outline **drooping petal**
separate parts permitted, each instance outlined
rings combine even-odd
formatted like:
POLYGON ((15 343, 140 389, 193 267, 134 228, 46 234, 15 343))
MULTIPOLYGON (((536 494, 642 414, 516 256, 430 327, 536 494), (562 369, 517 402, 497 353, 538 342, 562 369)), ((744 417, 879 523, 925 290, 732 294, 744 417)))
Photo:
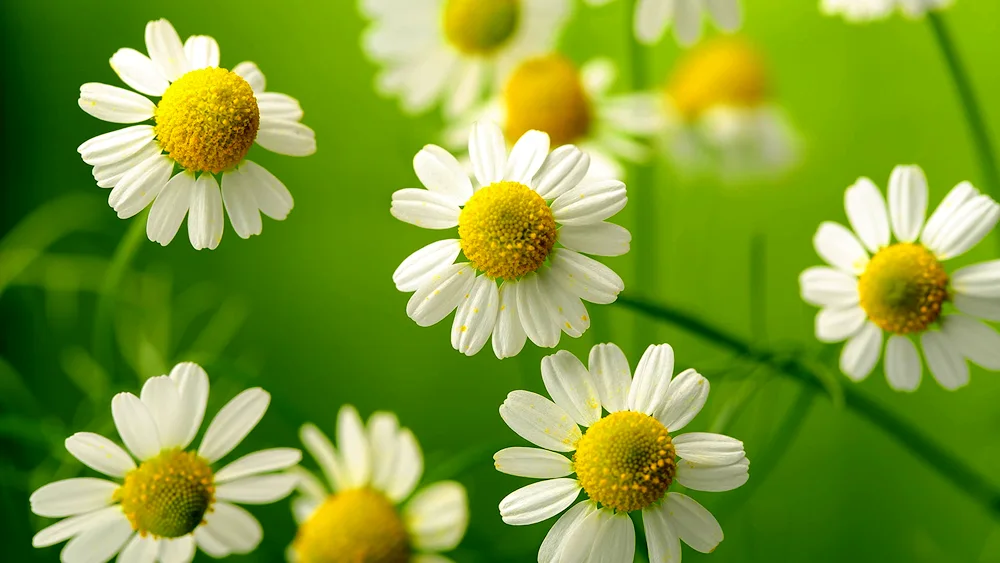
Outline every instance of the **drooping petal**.
POLYGON ((430 275, 453 263, 461 251, 460 239, 448 239, 432 243, 418 250, 406 258, 395 271, 393 275, 393 280, 398 290, 406 292, 416 291, 419 287, 425 283, 430 275))
POLYGON ((149 240, 166 246, 173 240, 189 210, 194 190, 195 181, 194 174, 187 172, 183 172, 173 176, 164 186, 153 202, 147 221, 146 232, 149 240))
POLYGON ((947 390, 955 390, 968 384, 970 376, 969 367, 957 346, 944 332, 924 332, 921 336, 921 345, 929 368, 931 373, 941 386, 947 390))
POLYGON ((32 547, 39 548, 51 546, 78 535, 89 529, 100 525, 110 520, 122 518, 121 506, 113 505, 93 511, 87 512, 63 519, 39 531, 32 539, 32 547))
POLYGON ((552 517, 570 506, 576 499, 581 489, 580 483, 576 479, 566 478, 559 478, 534 483, 518 489, 501 500, 499 507, 503 522, 512 525, 527 525, 537 523, 552 517))
POLYGON ((890 387, 898 391, 915 391, 920 384, 922 372, 922 366, 919 354, 911 339, 902 335, 893 335, 888 340, 885 352, 885 374, 890 387))
POLYGON ((495 355, 499 359, 516 356, 523 348, 527 340, 527 336, 521 323, 517 306, 517 282, 506 282, 499 288, 499 308, 495 327, 492 338, 492 344, 495 355))
POLYGON ((666 506, 662 503, 652 505, 642 511, 649 552, 649 559, 651 563, 672 563, 681 561, 681 544, 676 530, 668 517, 666 506))
POLYGON ((224 230, 224 207, 221 191, 217 181, 212 174, 202 174, 196 181, 192 192, 190 212, 188 220, 189 241, 196 250, 206 249, 215 249, 221 241, 224 230))
POLYGON ((815 332, 817 339, 823 342, 832 343, 843 341, 855 335, 864 324, 867 318, 866 313, 859 305, 843 307, 827 307, 819 311, 815 320, 815 332))
POLYGON ((739 487, 746 483, 749 478, 749 460, 743 456, 738 462, 728 465, 718 465, 702 464, 689 460, 680 460, 677 464, 676 478, 679 483, 691 489, 709 492, 719 492, 731 490, 739 487))
POLYGON ((124 174, 109 195, 109 205, 116 211, 119 218, 124 219, 129 218, 137 214, 147 207, 156 197, 169 180, 173 167, 173 162, 167 155, 155 155, 140 163, 132 170, 124 174))
POLYGON ((578 226, 566 225, 559 230, 559 242, 567 248, 582 253, 600 256, 622 256, 630 251, 631 233, 625 228, 615 224, 606 222, 578 226))
POLYGON ((124 128, 109 132, 90 139, 79 146, 77 149, 85 163, 95 166, 111 165, 127 159, 141 150, 154 140, 155 134, 152 125, 134 125, 124 128))
POLYGON ((120 513, 114 518, 110 518, 76 536, 67 543, 60 555, 60 560, 66 563, 102 563, 111 559, 126 543, 133 533, 131 525, 124 515, 120 513))
POLYGON ((556 314, 547 293, 546 288, 537 272, 531 272, 517 282, 518 288, 516 294, 519 319, 528 338, 537 346, 545 348, 555 347, 560 339, 560 324, 556 319, 556 314))
POLYGON ((718 522, 711 513, 695 500, 680 493, 672 492, 667 494, 663 508, 666 518, 681 540, 697 551, 704 553, 711 553, 725 537, 718 522))
POLYGON ((431 326, 439 322, 456 309, 464 296, 468 293, 475 281, 475 271, 466 263, 458 263, 447 267, 433 274, 425 282, 411 297, 407 305, 407 315, 420 326, 431 326))
POLYGON ((499 292, 495 280, 483 275, 478 277, 467 295, 459 304, 453 324, 451 342, 454 349, 468 356, 473 356, 481 350, 495 329, 499 305, 499 292))
MULTIPOLYGON (((199 532, 203 529, 226 548, 229 553, 245 554, 254 550, 261 541, 263 533, 260 523, 251 514, 241 507, 225 502, 217 502, 214 506, 214 510, 205 516, 206 524, 198 529, 199 532)), ((198 545, 202 545, 200 539, 198 545)))
POLYGON ((550 255, 552 267, 549 275, 553 276, 564 288, 582 299, 593 303, 606 304, 614 302, 617 298, 618 293, 624 290, 624 281, 610 268, 593 259, 568 249, 562 248, 554 251, 550 255))
POLYGON ((282 155, 303 157, 316 153, 316 145, 315 132, 309 127, 297 121, 279 118, 262 116, 256 139, 257 143, 266 149, 282 155))
POLYGON ((883 334, 880 328, 871 322, 866 322, 854 336, 849 339, 842 351, 840 358, 840 367, 843 373, 855 381, 860 381, 866 378, 874 368, 880 356, 883 340, 883 334))
POLYGON ((241 172, 246 180, 246 185, 253 193, 255 203, 262 213, 275 220, 284 220, 293 208, 294 202, 291 194, 280 180, 263 167, 254 162, 247 160, 241 167, 241 172))
POLYGON ((586 500, 578 503, 571 508, 559 518, 546 535, 539 549, 538 558, 538 563, 559 563, 565 560, 563 556, 566 544, 568 543, 577 527, 582 521, 596 511, 596 505, 592 501, 586 500))
POLYGON ((942 330, 949 340, 955 344, 961 354, 974 363, 986 369, 996 371, 1000 370, 1000 335, 991 327, 979 321, 963 315, 949 315, 942 318, 942 330))

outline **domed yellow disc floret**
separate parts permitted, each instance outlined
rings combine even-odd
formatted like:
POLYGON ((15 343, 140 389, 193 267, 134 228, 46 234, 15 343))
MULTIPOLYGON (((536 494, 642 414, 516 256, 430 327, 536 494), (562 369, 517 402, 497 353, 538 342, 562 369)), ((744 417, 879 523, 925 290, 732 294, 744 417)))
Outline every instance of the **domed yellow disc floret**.
POLYGON ((501 47, 515 34, 520 18, 520 0, 446 0, 443 18, 444 33, 448 41, 461 52, 472 55, 488 55, 501 47))
POLYGON ((592 500, 621 512, 644 509, 663 497, 673 480, 676 470, 674 446, 666 428, 654 417, 634 411, 620 411, 603 418, 589 428, 579 442, 574 457, 575 469, 582 487, 592 500))
POLYGON ((205 68, 187 73, 168 87, 155 111, 155 133, 161 148, 174 160, 187 170, 217 173, 237 165, 246 155, 255 140, 259 126, 260 116, 256 98, 249 84, 237 74, 222 68, 205 68))
POLYGON ((685 119, 694 120, 707 110, 717 106, 753 107, 763 103, 769 94, 768 76, 763 58, 759 53, 743 40, 731 37, 716 39, 703 43, 679 62, 670 79, 666 91, 668 99, 685 119))
POLYGON ((924 331, 940 317, 943 305, 949 298, 948 291, 949 277, 941 264, 931 252, 920 244, 898 243, 880 250, 870 261, 865 271, 860 277, 858 286, 861 306, 871 320, 883 330, 898 334, 905 334, 924 331))
POLYGON ((462 250, 475 268, 493 279, 513 280, 538 269, 544 262, 554 246, 557 236, 556 223, 550 208, 543 198, 530 188, 517 182, 502 181, 480 189, 468 200, 459 217, 459 232, 462 250))
POLYGON ((215 489, 213 472, 206 461, 193 452, 171 449, 143 462, 139 467, 126 474, 124 483, 115 493, 123 512, 140 535, 167 538, 181 537, 194 531, 215 502, 215 489))
POLYGON ((297 556, 298 563, 409 563, 411 554, 410 542, 404 526, 395 508, 384 495, 371 489, 361 488, 338 493, 328 498, 306 522, 301 525, 292 546, 297 556))
POLYGON ((525 61, 513 71, 504 88, 503 95, 506 108, 506 133, 508 139, 516 139, 529 130, 536 129, 549 134, 552 144, 556 146, 573 143, 586 136, 592 124, 591 103, 581 81, 579 72, 572 62, 560 55, 554 54, 525 61))

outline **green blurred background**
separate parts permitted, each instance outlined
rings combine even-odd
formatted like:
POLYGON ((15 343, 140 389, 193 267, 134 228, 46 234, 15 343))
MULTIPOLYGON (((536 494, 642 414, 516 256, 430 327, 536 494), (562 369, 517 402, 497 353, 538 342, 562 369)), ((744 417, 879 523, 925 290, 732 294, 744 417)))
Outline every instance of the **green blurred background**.
MULTIPOLYGON (((519 358, 499 361, 487 350, 470 359, 449 348, 450 320, 422 330, 405 316, 406 295, 395 291, 390 275, 403 258, 438 235, 401 223, 387 213, 392 191, 416 184, 410 160, 423 144, 437 141, 442 126, 436 114, 412 119, 372 91, 374 68, 358 48, 364 23, 353 1, 176 0, 162 4, 113 0, 98 3, 3 1, 3 202, 0 208, 0 475, 4 561, 56 561, 60 546, 35 551, 29 538, 47 522, 29 514, 29 492, 49 480, 87 473, 60 445, 71 432, 92 429, 116 438, 110 422, 110 396, 189 358, 205 363, 213 382, 209 415, 245 386, 262 385, 274 398, 263 423, 237 451, 298 444, 296 428, 310 420, 332 434, 338 406, 352 402, 365 414, 390 409, 415 431, 425 452, 428 479, 457 478, 470 489, 470 531, 453 557, 460 562, 531 561, 551 522, 516 529, 500 522, 497 501, 529 480, 499 474, 492 468, 492 451, 522 442, 503 424, 496 409, 511 389, 542 390, 538 364, 543 353, 529 344, 519 358), (167 249, 139 238, 135 258, 116 284, 109 285, 108 263, 134 220, 118 221, 75 149, 82 141, 114 128, 83 113, 75 102, 82 82, 119 83, 106 61, 121 46, 143 49, 143 25, 161 16, 170 19, 181 35, 210 34, 220 41, 223 67, 253 59, 267 75, 268 88, 298 97, 318 138, 318 154, 300 160, 254 149, 251 156, 277 175, 294 194, 296 206, 286 222, 266 220, 262 236, 241 241, 228 225, 219 250, 196 252, 186 241, 186 226, 167 249)), ((817 0, 746 0, 744 35, 759 44, 770 61, 778 94, 804 140, 801 166, 780 180, 732 187, 705 180, 680 182, 661 164, 651 185, 629 185, 632 203, 618 218, 635 233, 635 204, 656 195, 657 263, 636 263, 636 253, 607 261, 632 285, 640 268, 653 269, 658 280, 654 296, 757 342, 818 357, 834 370, 837 348, 825 349, 812 338, 813 310, 798 298, 798 272, 819 262, 810 241, 821 220, 843 220, 843 189, 863 174, 884 186, 894 164, 919 163, 928 172, 934 204, 961 179, 982 183, 954 90, 927 24, 900 19, 859 27, 819 15, 817 0), (759 244, 756 274, 751 276, 751 245, 759 244), (766 281, 751 301, 751 277, 766 281)), ((984 509, 878 429, 819 394, 810 402, 792 380, 741 363, 714 346, 666 325, 636 325, 634 314, 620 305, 592 307, 596 327, 576 342, 563 336, 562 345, 583 357, 598 338, 621 343, 634 367, 647 343, 673 343, 680 368, 695 366, 714 383, 708 406, 688 429, 717 428, 726 412, 738 411, 725 431, 744 440, 752 462, 750 483, 742 492, 693 494, 719 517, 727 538, 709 557, 684 548, 685 561, 745 562, 754 561, 1000 561, 1000 528, 984 509)), ((926 432, 1000 486, 1000 378, 976 368, 969 387, 949 394, 926 374, 918 393, 906 395, 889 391, 880 368, 858 388, 926 432)), ((999 2, 960 0, 946 15, 994 131, 1000 131, 999 2)), ((596 9, 578 6, 560 46, 577 63, 605 54, 621 63, 620 90, 629 82, 627 1, 596 9)), ((280 561, 294 530, 287 502, 252 509, 266 527, 262 547, 239 561, 280 561)), ((649 80, 661 83, 681 50, 669 38, 649 51, 649 80)), ((955 262, 962 264, 998 257, 995 237, 955 262)))

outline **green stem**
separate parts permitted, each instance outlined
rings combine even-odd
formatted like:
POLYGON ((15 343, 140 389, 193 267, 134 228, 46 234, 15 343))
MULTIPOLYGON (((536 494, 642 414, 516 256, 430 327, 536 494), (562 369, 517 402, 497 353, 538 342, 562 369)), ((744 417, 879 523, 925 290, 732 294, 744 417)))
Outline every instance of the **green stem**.
MULTIPOLYGON (((844 405, 858 415, 882 429, 912 454, 983 506, 995 519, 1000 519, 1000 491, 984 477, 950 451, 885 407, 869 398, 851 386, 843 388, 844 405)), ((777 372, 830 396, 820 377, 810 370, 806 364, 795 358, 788 358, 766 349, 755 347, 738 337, 700 320, 694 316, 666 305, 652 303, 629 296, 620 296, 618 302, 634 310, 679 327, 712 342, 752 361, 769 366, 777 372)))
POLYGON ((970 78, 956 49, 955 44, 941 14, 935 11, 929 11, 926 17, 944 58, 960 98, 964 114, 971 133, 987 188, 994 199, 1000 199, 1000 173, 997 166, 993 144, 985 124, 983 113, 973 89, 970 78))
POLYGON ((97 303, 92 339, 92 354, 98 364, 110 374, 114 373, 114 364, 112 356, 111 330, 112 318, 121 283, 145 236, 146 216, 145 212, 133 218, 125 234, 116 248, 109 264, 97 303))

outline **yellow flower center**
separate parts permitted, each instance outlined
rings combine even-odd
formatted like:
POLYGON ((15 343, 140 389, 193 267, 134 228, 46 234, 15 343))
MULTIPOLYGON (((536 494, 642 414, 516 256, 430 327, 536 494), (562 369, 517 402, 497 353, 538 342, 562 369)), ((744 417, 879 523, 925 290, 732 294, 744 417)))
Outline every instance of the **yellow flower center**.
POLYGON ((503 95, 506 108, 506 131, 508 139, 517 139, 527 131, 534 129, 548 133, 554 146, 573 143, 586 136, 590 129, 592 121, 591 103, 581 81, 579 72, 572 62, 560 55, 554 54, 525 61, 513 71, 504 88, 503 95))
POLYGON ((553 248, 557 238, 557 228, 551 209, 542 197, 530 188, 517 182, 502 181, 480 189, 468 200, 459 217, 459 233, 462 251, 476 269, 494 279, 513 280, 540 268, 553 248))
POLYGON ((470 55, 489 55, 504 45, 515 34, 521 15, 520 0, 447 0, 444 8, 443 23, 445 37, 457 50, 470 55))
POLYGON ((634 411, 620 411, 603 418, 589 428, 579 442, 574 457, 575 469, 582 487, 592 500, 621 512, 629 512, 647 507, 663 497, 673 480, 676 471, 675 450, 666 427, 653 417, 634 411))
POLYGON ((410 543, 404 525, 392 503, 383 494, 368 488, 360 488, 331 495, 305 523, 301 525, 292 546, 298 558, 298 563, 409 563, 411 555, 410 543))
POLYGON ((246 155, 255 140, 259 126, 260 116, 256 98, 250 85, 236 73, 220 68, 205 68, 188 72, 168 87, 155 111, 155 133, 161 147, 172 158, 187 170, 217 173, 237 165, 246 155))
POLYGON ((668 99, 685 119, 694 120, 706 111, 717 106, 754 107, 763 103, 769 94, 769 86, 766 66, 761 55, 742 39, 727 37, 705 42, 694 49, 679 62, 668 83, 666 93, 668 99))
POLYGON ((871 259, 864 273, 860 276, 858 287, 861 305, 869 318, 883 330, 898 334, 905 334, 924 331, 940 317, 943 305, 949 298, 948 291, 949 277, 942 265, 930 251, 921 245, 910 243, 898 243, 882 249, 871 259))
POLYGON ((203 521, 204 515, 210 511, 215 500, 214 474, 206 461, 193 452, 188 452, 177 449, 169 449, 144 462, 137 468, 125 475, 124 484, 115 492, 115 498, 120 501, 123 512, 140 535, 167 538, 176 538, 192 533, 203 521))

